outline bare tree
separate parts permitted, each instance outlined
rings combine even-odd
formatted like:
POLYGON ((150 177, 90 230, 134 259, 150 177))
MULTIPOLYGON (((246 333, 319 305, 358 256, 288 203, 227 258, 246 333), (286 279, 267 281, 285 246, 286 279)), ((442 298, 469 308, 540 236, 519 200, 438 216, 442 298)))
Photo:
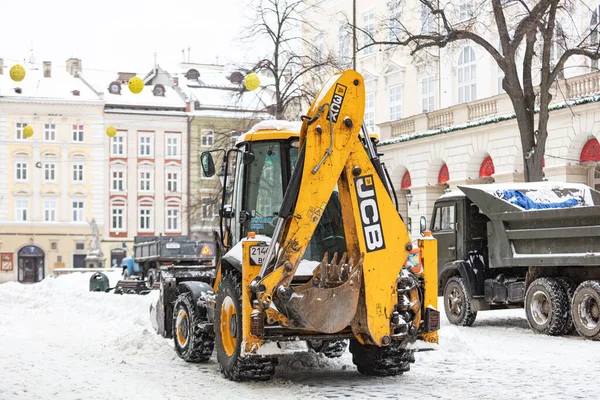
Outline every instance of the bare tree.
POLYGON ((255 72, 266 76, 266 81, 261 84, 261 98, 272 98, 271 102, 265 105, 265 111, 279 119, 297 119, 305 105, 309 104, 315 96, 322 83, 323 71, 336 66, 336 60, 327 49, 323 33, 300 16, 300 11, 307 3, 303 0, 257 0, 254 9, 254 20, 246 30, 247 34, 242 40, 250 44, 262 39, 269 45, 269 54, 249 67, 244 68, 246 73, 255 72))
POLYGON ((386 40, 377 40, 383 34, 357 28, 365 39, 356 51, 375 45, 409 46, 412 56, 433 48, 442 48, 456 42, 464 41, 474 43, 491 55, 504 74, 502 87, 511 100, 520 132, 526 181, 540 181, 543 177, 542 165, 548 133, 549 109, 555 82, 562 77, 566 63, 577 59, 583 63, 585 59, 597 61, 600 57, 598 35, 599 16, 587 8, 583 0, 480 0, 456 2, 440 0, 419 0, 415 3, 420 7, 414 11, 420 24, 408 23, 404 13, 388 19, 384 25, 386 40), (575 11, 584 9, 589 16, 587 25, 574 19, 575 11), (495 45, 491 40, 498 40, 499 45, 495 45))

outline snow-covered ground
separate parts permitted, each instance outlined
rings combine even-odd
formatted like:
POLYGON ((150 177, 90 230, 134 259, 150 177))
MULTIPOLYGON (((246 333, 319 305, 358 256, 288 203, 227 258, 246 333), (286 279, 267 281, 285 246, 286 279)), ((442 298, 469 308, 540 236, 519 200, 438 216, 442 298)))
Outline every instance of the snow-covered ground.
MULTIPOLYGON (((0 399, 260 399, 409 398, 432 399, 551 399, 596 398, 600 392, 600 342, 585 341, 576 336, 555 338, 537 335, 528 330, 523 310, 480 313, 473 328, 460 328, 449 325, 444 316, 437 351, 418 353, 411 371, 399 377, 381 378, 364 377, 356 372, 349 353, 334 361, 309 352, 283 357, 273 381, 262 383, 235 383, 222 379, 214 356, 208 364, 187 364, 175 355, 171 342, 153 333, 148 316, 149 305, 156 297, 156 291, 146 296, 87 292, 90 273, 47 279, 36 285, 0 284, 0 399)), ((111 277, 113 285, 119 277, 115 275, 111 277)))

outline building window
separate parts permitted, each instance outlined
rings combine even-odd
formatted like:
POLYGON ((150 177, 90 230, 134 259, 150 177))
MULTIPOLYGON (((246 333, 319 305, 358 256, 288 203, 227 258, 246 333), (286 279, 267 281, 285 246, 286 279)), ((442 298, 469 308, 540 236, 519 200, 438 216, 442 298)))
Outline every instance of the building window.
POLYGON ((459 21, 465 21, 471 19, 474 15, 474 11, 473 0, 459 0, 459 21))
POLYGON ((172 158, 174 158, 179 157, 180 153, 179 142, 180 144, 179 137, 177 136, 167 136, 167 147, 166 156, 172 158))
POLYGON ((375 96, 374 92, 367 92, 366 95, 365 107, 364 120, 365 126, 373 133, 375 126, 374 122, 375 116, 375 96))
POLYGON ((348 30, 348 25, 345 23, 341 23, 338 29, 338 57, 342 63, 347 63, 351 57, 350 53, 351 43, 351 36, 348 30))
POLYGON ((144 192, 148 192, 152 191, 152 172, 148 171, 141 171, 140 174, 139 187, 139 191, 144 192))
POLYGON ((79 200, 75 201, 72 201, 72 212, 73 222, 84 222, 84 202, 79 200))
POLYGON ((458 62, 458 103, 470 102, 476 100, 476 67, 475 52, 471 47, 467 46, 461 51, 458 62))
POLYGON ((113 170, 111 176, 111 181, 112 181, 111 185, 112 191, 116 191, 121 192, 125 191, 125 172, 123 171, 113 170))
POLYGON ((152 157, 153 153, 152 142, 152 137, 148 135, 143 135, 139 137, 139 154, 137 154, 141 157, 152 157))
POLYGON ((124 207, 112 207, 111 210, 111 231, 124 231, 125 229, 124 219, 125 209, 124 207))
POLYGON ((435 108, 435 94, 434 96, 435 85, 434 76, 429 76, 422 79, 421 82, 422 107, 422 112, 425 113, 433 111, 435 108))
POLYGON ((117 135, 112 138, 111 139, 111 156, 116 157, 125 156, 125 136, 121 135, 117 135))
POLYGON ((141 207, 139 210, 139 231, 152 231, 152 208, 148 207, 141 207))
POLYGON ((402 115, 402 87, 400 85, 391 87, 390 86, 389 93, 390 120, 393 121, 401 119, 402 115))
MULTIPOLYGON (((362 30, 363 28, 361 48, 362 47, 374 42, 375 30, 375 23, 374 12, 372 11, 367 13, 363 14, 362 23, 362 30)), ((374 46, 370 46, 362 50, 362 55, 369 55, 374 53, 374 46)))
POLYGON ((179 209, 175 208, 167 208, 167 224, 166 231, 180 231, 180 220, 179 222, 180 214, 179 209))
POLYGON ((28 210, 29 204, 28 199, 15 199, 15 221, 23 222, 24 221, 28 221, 29 213, 28 215, 28 210))
POLYGON ((45 162, 43 165, 43 172, 44 182, 46 183, 55 182, 56 180, 56 165, 55 163, 45 162))
POLYGON ((44 222, 56 222, 56 214, 57 204, 56 200, 52 199, 47 199, 43 201, 44 211, 44 222))
POLYGON ((178 192, 178 182, 179 174, 175 172, 167 172, 167 191, 170 192, 178 192))
POLYGON ((201 133, 201 146, 204 147, 212 147, 214 144, 214 131, 210 130, 202 130, 201 133))
POLYGON ((212 203, 210 198, 202 198, 201 201, 202 206, 201 211, 201 218, 204 220, 212 220, 214 216, 213 204, 212 203))
POLYGON ((421 2, 421 25, 422 33, 425 34, 430 33, 434 31, 434 19, 433 14, 430 8, 425 4, 421 2))
MULTIPOLYGON (((600 41, 600 37, 599 33, 600 27, 600 5, 598 5, 593 8, 591 17, 590 22, 590 48, 597 48, 600 41)), ((594 71, 598 69, 598 60, 591 60, 591 67, 594 71)))
POLYGON ((15 126, 15 136, 17 140, 26 140, 25 136, 23 135, 23 131, 24 127, 28 125, 27 123, 16 123, 15 126))
POLYGON ((83 142, 84 140, 84 125, 77 124, 73 124, 72 127, 72 141, 77 142, 83 142))
POLYGON ((48 123, 50 124, 44 124, 44 140, 47 141, 55 141, 56 139, 56 124, 52 124, 48 123))
POLYGON ((81 183, 83 182, 84 178, 84 165, 80 163, 78 163, 72 165, 72 182, 81 183))
POLYGON ((401 0, 392 0, 388 2, 389 21, 388 24, 388 39, 390 42, 402 40, 401 10, 401 0))
POLYGON ((15 180, 19 182, 26 182, 28 179, 28 162, 22 161, 20 162, 16 162, 15 167, 15 180))

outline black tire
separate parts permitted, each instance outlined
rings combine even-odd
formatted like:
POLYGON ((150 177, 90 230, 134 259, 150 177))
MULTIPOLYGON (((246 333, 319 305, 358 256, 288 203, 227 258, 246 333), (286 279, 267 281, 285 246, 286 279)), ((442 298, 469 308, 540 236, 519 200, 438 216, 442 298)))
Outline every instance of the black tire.
POLYGON ((228 379, 235 381, 265 381, 270 379, 274 373, 278 359, 253 357, 242 357, 241 353, 242 335, 242 323, 241 278, 236 271, 229 271, 224 273, 218 289, 216 300, 214 328, 215 332, 217 357, 222 374, 228 379), (226 350, 223 341, 223 334, 222 329, 228 329, 230 333, 235 339, 235 345, 230 355, 226 350), (235 309, 235 313, 230 317, 230 321, 221 321, 222 312, 224 303, 232 304, 235 309))
POLYGON ((444 290, 444 306, 447 319, 454 325, 467 326, 472 326, 476 319, 477 315, 477 311, 472 311, 472 305, 463 280, 460 276, 452 276, 446 283, 444 290))
POLYGON ((379 347, 372 345, 363 345, 355 339, 351 339, 349 349, 352 354, 352 360, 359 372, 365 375, 376 376, 392 376, 399 375, 410 370, 410 363, 414 363, 415 360, 413 351, 402 348, 400 343, 394 342, 386 347, 379 347))
POLYGON ((172 323, 172 328, 174 344, 175 349, 178 356, 187 362, 192 362, 196 363, 205 362, 209 360, 213 352, 215 337, 213 332, 206 331, 204 327, 207 322, 206 313, 202 313, 193 306, 193 298, 190 292, 179 295, 175 302, 172 323))
POLYGON ((588 280, 580 284, 575 291, 572 302, 572 318, 575 328, 581 337, 591 340, 600 340, 600 281, 588 280))
POLYGON ((338 358, 342 356, 346 350, 348 346, 348 342, 345 340, 307 340, 307 347, 317 353, 320 353, 324 355, 328 358, 338 358))
POLYGON ((567 322, 567 317, 569 306, 566 292, 561 285, 556 279, 543 277, 535 280, 530 285, 527 290, 525 298, 525 310, 527 319, 530 327, 534 332, 554 336, 561 335, 567 322))
POLYGON ((567 313, 567 318, 564 326, 561 334, 570 335, 575 331, 575 327, 573 323, 572 317, 571 306, 573 297, 577 286, 572 279, 565 277, 559 277, 555 278, 564 290, 567 297, 568 308, 567 313))

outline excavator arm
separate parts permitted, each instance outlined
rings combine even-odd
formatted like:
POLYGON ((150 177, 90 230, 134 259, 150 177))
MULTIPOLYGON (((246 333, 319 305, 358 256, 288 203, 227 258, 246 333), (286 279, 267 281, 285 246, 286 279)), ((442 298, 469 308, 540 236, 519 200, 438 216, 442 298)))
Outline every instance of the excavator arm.
MULTIPOLYGON (((285 195, 272 241, 258 275, 250 286, 256 298, 254 307, 263 312, 268 311, 272 303, 286 316, 290 327, 326 333, 335 333, 351 325, 355 337, 363 343, 381 346, 389 344, 393 335, 398 299, 398 285, 402 279, 402 266, 412 246, 410 238, 374 163, 365 148, 365 142, 360 137, 365 105, 364 81, 360 73, 350 70, 333 76, 323 88, 311 106, 302 126, 299 158, 285 195), (291 286, 292 280, 311 238, 336 185, 339 190, 348 256, 335 255, 330 263, 327 254, 315 270, 312 281, 300 286, 291 286)), ((415 289, 409 298, 415 311, 413 315, 418 328, 421 317, 419 298, 415 289)))

